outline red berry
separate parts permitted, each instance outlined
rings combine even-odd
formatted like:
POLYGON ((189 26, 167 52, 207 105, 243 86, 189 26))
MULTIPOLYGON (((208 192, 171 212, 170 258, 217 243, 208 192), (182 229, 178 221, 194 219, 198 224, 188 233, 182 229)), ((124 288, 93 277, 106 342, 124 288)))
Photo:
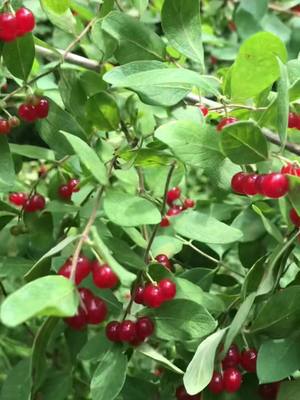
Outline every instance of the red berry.
POLYGON ((119 334, 120 330, 120 323, 116 321, 111 321, 106 327, 106 335, 109 340, 113 342, 119 342, 120 340, 119 334))
POLYGON ((130 342, 134 341, 136 338, 136 327, 134 322, 129 320, 125 320, 120 323, 119 333, 119 337, 121 341, 130 342))
POLYGON ((183 211, 183 207, 181 206, 174 206, 167 211, 167 216, 171 217, 175 216, 179 214, 183 211))
POLYGON ((236 118, 232 117, 229 117, 222 119, 219 123, 216 128, 218 132, 219 131, 222 131, 225 126, 230 125, 238 121, 236 118))
POLYGON ((170 270, 174 269, 173 268, 172 262, 170 260, 167 256, 168 255, 162 254, 160 254, 155 257, 155 260, 160 264, 164 266, 164 267, 170 270))
POLYGON ((228 28, 229 28, 231 32, 235 32, 237 29, 236 25, 234 21, 229 21, 228 24, 228 28))
POLYGON ((290 214, 290 219, 291 221, 295 226, 300 228, 300 217, 295 209, 293 209, 295 208, 291 209, 289 216, 290 214))
POLYGON ((215 371, 213 374, 212 378, 208 386, 209 390, 214 394, 218 394, 222 392, 224 388, 223 385, 223 377, 221 373, 215 371))
POLYGON ((247 372, 251 372, 252 373, 256 372, 257 355, 257 351, 254 349, 246 349, 248 350, 244 350, 241 354, 240 362, 242 366, 247 372))
POLYGON ((163 280, 159 282, 159 287, 161 290, 163 295, 164 301, 171 300, 175 297, 176 293, 176 284, 169 279, 163 279, 163 280))
MULTIPOLYGON (((90 271, 90 263, 88 259, 84 256, 80 256, 77 263, 75 277, 75 284, 78 285, 89 275, 90 271)), ((58 274, 63 276, 69 279, 71 275, 72 263, 72 258, 69 258, 60 269, 59 268, 58 274)))
POLYGON ((264 182, 267 176, 267 174, 261 174, 261 176, 260 174, 256 180, 256 184, 258 193, 259 194, 264 196, 265 195, 264 190, 265 185, 264 182))
POLYGON ((100 265, 99 261, 93 261, 91 269, 92 267, 93 278, 94 284, 99 288, 107 289, 111 289, 115 287, 118 283, 119 281, 118 277, 110 267, 110 266, 106 264, 100 265))
POLYGON ((5 12, 0 14, 0 40, 7 42, 15 40, 17 32, 17 22, 16 18, 14 14, 5 12))
POLYGON ((86 309, 87 315, 87 321, 89 324, 93 324, 95 325, 99 324, 104 321, 107 315, 107 307, 105 303, 101 298, 94 296, 92 298, 88 298, 85 302, 86 309))
POLYGON ((30 104, 22 104, 19 106, 18 113, 19 117, 23 120, 29 122, 33 122, 37 119, 36 110, 35 106, 34 106, 30 104))
POLYGON ((11 127, 8 121, 4 119, 0 118, 0 134, 4 134, 5 135, 9 133, 10 133, 11 127))
POLYGON ((300 168, 295 164, 290 164, 290 163, 282 167, 281 172, 283 174, 287 174, 296 176, 300 176, 300 168))
POLYGON ((216 57, 212 56, 210 57, 210 61, 212 65, 216 65, 218 63, 218 59, 216 57))
POLYGON ((239 390, 242 383, 242 376, 240 372, 240 371, 235 368, 229 368, 224 370, 223 374, 223 378, 224 390, 229 393, 234 393, 238 391, 239 390))
POLYGON ((242 183, 243 193, 250 196, 258 194, 258 190, 256 182, 258 175, 256 174, 249 174, 243 178, 242 183))
POLYGON ((35 18, 32 12, 24 7, 23 7, 16 11, 17 29, 17 36, 22 36, 29 32, 30 32, 34 29, 35 25, 35 18))
POLYGON ((176 390, 176 399, 179 400, 201 400, 201 396, 200 394, 194 395, 189 395, 186 390, 184 386, 182 385, 183 386, 179 386, 176 390))
POLYGON ((72 191, 70 189, 67 185, 61 185, 58 189, 58 193, 61 198, 64 199, 70 200, 68 199, 70 199, 72 195, 72 191))
POLYGON ((134 302, 138 304, 144 304, 144 288, 141 286, 137 286, 134 291, 133 298, 134 302))
POLYGON ((222 363, 223 369, 231 367, 234 367, 238 365, 240 361, 240 355, 238 347, 234 344, 232 345, 231 345, 227 353, 222 361, 222 363))
POLYGON ((178 200, 180 198, 181 194, 181 189, 178 187, 174 187, 168 191, 167 196, 167 203, 170 205, 172 205, 174 201, 178 200))
POLYGON ((300 118, 296 113, 290 112, 288 118, 288 127, 290 128, 294 128, 299 129, 300 118))
POLYGON ((149 284, 145 287, 144 292, 144 304, 151 308, 157 308, 161 306, 161 305, 164 301, 164 296, 160 287, 156 285, 152 284, 149 284))
POLYGON ((208 115, 209 110, 203 105, 199 105, 199 108, 202 113, 204 117, 208 115))
POLYGON ((184 209, 193 208, 195 205, 195 201, 191 199, 185 199, 184 204, 183 202, 183 207, 184 209))
POLYGON ((275 198, 273 199, 279 198, 287 194, 289 189, 289 183, 288 179, 285 174, 277 173, 272 173, 267 175, 266 175, 261 183, 262 188, 264 195, 270 198, 275 198))
POLYGON ((66 318, 65 321, 70 327, 76 330, 81 330, 87 323, 86 314, 82 307, 79 307, 79 308, 76 315, 74 317, 66 318))
POLYGON ((80 182, 78 179, 73 179, 69 181, 67 185, 68 185, 69 189, 73 192, 79 192, 79 190, 80 190, 78 186, 80 182))
POLYGON ((40 99, 38 103, 35 107, 37 117, 41 119, 43 119, 47 118, 49 111, 49 103, 47 99, 40 99))
POLYGON ((247 177, 247 174, 243 172, 239 172, 232 177, 231 184, 232 191, 239 194, 244 194, 244 181, 247 177))
POLYGON ((25 193, 19 192, 15 192, 17 193, 11 193, 9 196, 9 201, 13 204, 17 206, 24 206, 24 205, 28 198, 28 195, 25 193))
POLYGON ((138 319, 136 323, 136 334, 138 339, 142 341, 149 337, 153 334, 154 330, 154 324, 152 320, 150 318, 146 317, 142 317, 138 319))
POLYGON ((275 383, 265 384, 259 385, 259 393, 262 398, 266 400, 276 400, 277 395, 279 391, 280 386, 280 382, 273 382, 275 383))
POLYGON ((84 305, 86 305, 86 303, 94 298, 94 296, 92 292, 87 288, 79 288, 78 290, 81 300, 84 305))
POLYGON ((46 204, 45 198, 41 195, 37 194, 35 194, 26 201, 24 205, 24 211, 28 212, 32 212, 39 211, 44 209, 46 204))
POLYGON ((160 223, 160 226, 163 227, 168 227, 170 224, 170 222, 168 218, 167 217, 163 217, 160 223))

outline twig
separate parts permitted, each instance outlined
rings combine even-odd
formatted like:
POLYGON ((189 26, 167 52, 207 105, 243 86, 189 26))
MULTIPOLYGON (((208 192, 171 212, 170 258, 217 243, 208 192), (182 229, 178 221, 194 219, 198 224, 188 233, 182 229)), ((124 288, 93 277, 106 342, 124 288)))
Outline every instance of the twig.
POLYGON ((70 52, 80 41, 88 32, 92 27, 93 25, 97 20, 97 19, 95 16, 86 26, 82 31, 69 45, 66 49, 63 54, 63 59, 65 60, 70 52))

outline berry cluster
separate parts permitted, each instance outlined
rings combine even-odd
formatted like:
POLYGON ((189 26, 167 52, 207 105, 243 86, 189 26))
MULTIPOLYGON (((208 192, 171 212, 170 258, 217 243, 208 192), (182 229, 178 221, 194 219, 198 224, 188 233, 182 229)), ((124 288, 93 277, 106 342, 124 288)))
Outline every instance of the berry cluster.
POLYGON ((11 117, 7 119, 1 118, 0 119, 0 135, 5 135, 9 134, 12 128, 17 127, 20 125, 20 120, 16 117, 11 117))
POLYGON ((296 114, 297 113, 290 112, 288 118, 288 127, 290 128, 294 128, 300 130, 300 115, 296 114))
POLYGON ((24 103, 23 103, 19 106, 18 113, 19 117, 23 120, 27 122, 33 122, 39 119, 43 119, 47 118, 49 111, 49 103, 47 99, 42 98, 38 97, 34 97, 33 99, 28 102, 24 103))
POLYGON ((168 257, 168 256, 164 254, 160 254, 156 256, 155 259, 158 263, 162 265, 167 269, 171 271, 173 271, 173 265, 171 261, 168 257))
POLYGON ((219 132, 223 130, 224 127, 232 124, 238 122, 238 120, 236 118, 232 117, 229 117, 222 119, 219 123, 216 128, 219 132))
POLYGON ((136 322, 129 320, 125 320, 121 322, 115 321, 111 321, 106 327, 106 335, 109 340, 113 342, 127 342, 134 346, 138 346, 142 343, 153 334, 155 328, 152 320, 148 317, 139 317, 136 322))
POLYGON ((6 42, 14 41, 17 37, 21 37, 25 35, 30 32, 32 32, 35 26, 35 18, 31 11, 23 7, 18 9, 15 14, 10 12, 5 12, 0 14, 0 40, 6 42))
POLYGON ((16 206, 21 206, 25 212, 34 212, 43 210, 45 208, 46 202, 45 197, 39 194, 35 194, 29 197, 26 193, 20 192, 14 192, 9 195, 9 201, 16 206))
POLYGON ((260 175, 252 173, 239 172, 233 176, 231 183, 232 190, 238 194, 251 195, 255 195, 259 194, 267 197, 276 199, 281 197, 287 194, 289 189, 289 182, 287 178, 284 173, 273 173, 260 175))
POLYGON ((133 296, 134 301, 138 304, 141 304, 149 307, 150 308, 159 308, 164 302, 172 300, 176 294, 176 284, 169 279, 163 279, 157 284, 149 283, 144 287, 139 285, 135 290, 133 296))
POLYGON ((89 289, 85 288, 78 289, 80 297, 80 305, 76 315, 72 317, 65 319, 65 322, 71 327, 76 330, 80 330, 84 328, 87 324, 98 325, 106 319, 107 313, 107 307, 105 303, 101 298, 94 295, 89 289))
POLYGON ((178 187, 174 187, 168 191, 166 200, 169 207, 170 207, 167 212, 166 216, 163 217, 160 224, 161 227, 166 227, 170 225, 170 221, 168 217, 172 217, 177 215, 181 213, 183 211, 189 208, 193 208, 195 205, 195 201, 191 199, 186 199, 182 202, 180 199, 181 197, 181 189, 178 187), (173 204, 176 203, 174 202, 179 201, 179 199, 181 204, 173 204))
POLYGON ((71 179, 65 184, 61 185, 58 189, 58 193, 61 198, 65 200, 70 200, 73 193, 80 191, 79 190, 78 184, 79 186, 79 180, 75 179, 71 179))
POLYGON ((200 106, 199 104, 199 109, 202 113, 205 118, 207 116, 209 112, 208 108, 201 104, 200 106))

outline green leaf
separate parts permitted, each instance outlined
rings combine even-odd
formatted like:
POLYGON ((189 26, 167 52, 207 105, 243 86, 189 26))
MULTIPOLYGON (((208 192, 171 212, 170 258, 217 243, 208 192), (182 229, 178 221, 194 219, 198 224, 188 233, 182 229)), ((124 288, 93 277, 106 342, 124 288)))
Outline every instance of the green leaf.
POLYGON ((249 164, 267 160, 268 156, 268 149, 267 142, 261 130, 254 122, 248 121, 242 121, 244 122, 239 122, 226 126, 221 133, 221 146, 224 153, 231 161, 237 164, 249 164))
POLYGON ((177 254, 181 252, 183 245, 181 241, 171 236, 163 235, 159 235, 157 236, 156 236, 153 242, 151 249, 151 251, 154 257, 155 257, 160 254, 164 254, 168 256, 170 258, 177 254))
POLYGON ((259 32, 245 41, 241 46, 236 60, 231 71, 231 96, 236 100, 245 100, 256 96, 269 87, 279 78, 280 72, 277 57, 284 63, 287 59, 287 52, 284 45, 280 39, 272 33, 266 32, 259 32))
POLYGON ((300 308, 299 304, 300 286, 292 286, 278 292, 268 299, 261 308, 256 318, 253 322, 251 328, 251 333, 264 333, 273 338, 283 338, 295 329, 299 325, 300 319, 300 308))
POLYGON ((113 345, 107 338, 104 329, 101 329, 101 331, 90 339, 88 341, 84 346, 79 353, 77 357, 81 360, 86 361, 99 361, 102 357, 113 345))
POLYGON ((72 153, 77 155, 82 163, 98 182, 103 185, 106 185, 108 181, 107 176, 106 169, 104 165, 93 149, 85 142, 81 139, 67 132, 61 131, 61 135, 65 138, 72 148, 74 153, 72 153))
POLYGON ((145 343, 140 346, 137 349, 138 352, 154 360, 168 369, 178 374, 183 374, 184 372, 174 364, 156 350, 153 348, 148 344, 145 343))
POLYGON ((13 41, 5 43, 3 50, 3 59, 5 64, 7 68, 11 73, 15 77, 26 81, 31 71, 33 64, 35 55, 35 51, 33 38, 32 34, 27 34, 24 36, 20 37, 13 41))
POLYGON ((108 218, 117 225, 128 226, 137 226, 149 224, 158 224, 161 220, 161 214, 155 205, 149 201, 140 197, 127 193, 115 190, 109 190, 106 194, 103 205, 104 210, 108 218))
POLYGON ((89 98, 86 104, 86 111, 88 119, 99 129, 105 131, 112 131, 117 129, 120 121, 120 117, 118 107, 113 97, 105 92, 101 92, 89 98))
POLYGON ((292 205, 296 210, 299 215, 300 215, 300 178, 296 176, 288 175, 287 176, 289 180, 289 189, 288 196, 292 204, 292 205))
POLYGON ((280 384, 280 388, 278 396, 278 400, 297 400, 299 399, 300 385, 300 381, 299 379, 294 381, 289 381, 283 382, 280 384))
POLYGON ((232 243, 240 240, 243 236, 242 232, 235 228, 229 226, 208 215, 200 213, 196 211, 186 211, 178 216, 172 218, 172 225, 177 233, 187 238, 201 242, 213 244, 223 244, 232 243))
POLYGON ((122 65, 132 61, 141 60, 163 60, 165 56, 165 46, 161 38, 152 30, 143 23, 123 13, 117 11, 113 11, 106 16, 103 20, 102 29, 119 41, 119 48, 116 52, 115 55, 117 59, 122 65))
POLYGON ((47 276, 36 280, 27 284, 7 297, 2 304, 0 312, 2 323, 10 327, 14 327, 22 323, 35 316, 57 316, 62 317, 75 315, 78 304, 78 296, 72 282, 64 277, 58 276, 47 276))
POLYGON ((277 108, 278 106, 277 119, 278 133, 280 137, 282 145, 283 150, 286 143, 287 137, 288 122, 289 106, 289 80, 288 75, 287 66, 283 64, 279 58, 277 60, 279 65, 280 71, 280 78, 277 85, 277 108))
POLYGON ((291 338, 287 338, 279 341, 277 340, 271 340, 263 342, 258 352, 257 367, 257 374, 260 384, 280 381, 288 377, 299 369, 300 361, 300 357, 299 336, 291 338))
POLYGON ((52 24, 53 24, 59 28, 63 31, 75 35, 76 33, 76 20, 72 14, 70 7, 69 9, 70 0, 63 0, 61 3, 60 0, 40 0, 42 7, 52 24))
POLYGON ((0 189, 3 190, 8 190, 13 186, 15 179, 15 172, 14 165, 7 140, 7 138, 2 135, 0 137, 0 189))
POLYGON ((165 0, 162 10, 162 25, 167 38, 172 46, 180 52, 192 60, 198 62, 201 66, 202 71, 204 67, 204 53, 201 38, 202 34, 201 29, 200 6, 200 0, 179 0, 175 1, 171 0, 165 0))
POLYGON ((102 56, 101 55, 101 60, 102 62, 108 59, 113 55, 116 50, 118 46, 118 42, 117 40, 102 29, 102 20, 99 20, 93 25, 91 33, 91 38, 94 44, 100 52, 102 56))
POLYGON ((58 14, 62 14, 66 11, 67 11, 70 6, 70 0, 42 0, 43 5, 48 8, 54 12, 58 14))
POLYGON ((114 400, 120 392, 125 382, 127 366, 127 359, 126 355, 122 353, 122 348, 118 346, 114 346, 107 351, 103 356, 92 378, 91 385, 91 392, 93 400, 108 400, 106 399, 114 400))
POLYGON ((136 8, 138 11, 141 16, 146 10, 148 6, 149 0, 130 0, 132 4, 132 6, 136 8))
POLYGON ((199 126, 199 124, 193 121, 186 121, 182 120, 180 121, 170 122, 159 127, 155 133, 155 137, 164 143, 169 146, 169 147, 177 158, 186 163, 195 167, 199 167, 205 169, 213 167, 216 168, 220 165, 224 158, 223 154, 220 152, 218 138, 215 134, 214 129, 209 129, 206 125, 199 126))
POLYGON ((198 339, 211 333, 216 327, 217 323, 204 307, 190 300, 175 299, 170 302, 166 302, 158 310, 149 310, 148 314, 150 314, 154 319, 156 328, 155 333, 158 338, 166 340, 170 340, 185 341, 194 339, 198 339))
POLYGON ((208 337, 198 346, 197 350, 188 366, 183 379, 185 388, 190 395, 195 395, 202 391, 209 383, 212 377, 214 369, 215 357, 216 352, 219 345, 227 329, 223 329, 214 333, 208 337))
POLYGON ((18 144, 10 143, 9 145, 10 151, 14 154, 20 155, 25 157, 30 158, 41 160, 41 159, 49 161, 54 161, 55 159, 55 154, 52 150, 37 146, 28 145, 22 144, 18 144))
POLYGON ((274 239, 280 243, 284 242, 283 241, 283 237, 280 230, 277 227, 274 223, 267 218, 265 216, 261 210, 255 205, 252 205, 252 209, 261 217, 263 224, 266 230, 274 239))
POLYGON ((30 365, 30 359, 25 359, 21 361, 10 370, 6 379, 2 386, 0 397, 1 400, 29 400, 31 393, 31 388, 30 365))

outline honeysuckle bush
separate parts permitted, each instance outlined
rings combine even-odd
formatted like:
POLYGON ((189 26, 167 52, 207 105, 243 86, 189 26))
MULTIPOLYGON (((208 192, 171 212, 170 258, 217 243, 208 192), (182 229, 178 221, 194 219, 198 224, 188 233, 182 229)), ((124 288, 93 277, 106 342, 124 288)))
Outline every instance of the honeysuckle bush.
POLYGON ((0 18, 1 78, 0 161, 0 290, 1 294, 0 363, 1 400, 91 400, 251 399, 298 400, 300 393, 300 365, 299 336, 300 308, 299 263, 300 189, 299 166, 300 120, 299 1, 139 0, 32 0, 2 0, 0 18))

